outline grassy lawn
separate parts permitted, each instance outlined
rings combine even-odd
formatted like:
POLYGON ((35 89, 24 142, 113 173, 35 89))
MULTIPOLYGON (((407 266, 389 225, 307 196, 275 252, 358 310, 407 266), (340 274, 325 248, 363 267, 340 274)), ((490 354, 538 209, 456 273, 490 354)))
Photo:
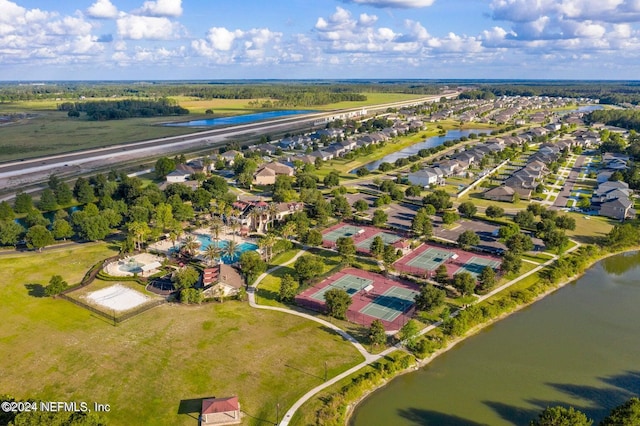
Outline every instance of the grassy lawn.
POLYGON ((0 389, 19 398, 37 398, 46 400, 99 402, 111 404, 111 412, 104 416, 109 425, 129 425, 134 418, 137 424, 195 425, 202 397, 238 395, 245 413, 244 424, 258 424, 275 421, 275 404, 288 407, 310 388, 323 382, 325 359, 331 377, 361 361, 361 357, 353 347, 315 323, 291 315, 251 309, 246 303, 229 302, 190 307, 167 305, 155 308, 114 327, 89 312, 66 301, 38 297, 38 284, 45 284, 53 273, 60 273, 70 283, 78 282, 90 266, 115 252, 106 244, 94 244, 37 253, 3 255, 0 260, 5 276, 3 283, 4 302, 0 308, 0 315, 5 326, 0 334, 0 356, 8 367, 0 377, 0 389))
POLYGON ((597 216, 588 216, 575 212, 570 212, 568 213, 564 213, 574 218, 576 222, 576 229, 572 231, 567 231, 567 235, 581 243, 590 244, 606 236, 617 222, 608 218, 597 216))
MULTIPOLYGON (((160 137, 194 133, 197 129, 158 126, 153 124, 174 120, 176 117, 135 118, 124 120, 117 120, 102 122, 68 118, 64 112, 52 111, 36 111, 38 117, 3 127, 0 142, 0 161, 4 161, 42 156, 144 140, 160 137)), ((1 105, 0 113, 5 112, 5 106, 1 105)))

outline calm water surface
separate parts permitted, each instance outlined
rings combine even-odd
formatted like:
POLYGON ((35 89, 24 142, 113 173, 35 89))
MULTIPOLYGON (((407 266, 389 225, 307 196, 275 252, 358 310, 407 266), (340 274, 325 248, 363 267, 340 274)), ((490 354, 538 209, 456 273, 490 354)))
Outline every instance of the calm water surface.
POLYGON ((310 113, 317 112, 310 110, 285 110, 281 111, 271 111, 267 112, 234 116, 192 121, 176 123, 169 123, 165 126, 180 127, 213 127, 227 125, 247 124, 263 120, 310 113))
POLYGON ((397 159, 417 154, 420 150, 437 146, 442 145, 445 141, 450 140, 458 139, 463 136, 467 136, 472 133, 480 134, 481 133, 490 134, 491 129, 466 129, 464 130, 448 130, 444 136, 435 136, 427 138, 422 142, 417 143, 408 147, 388 155, 379 160, 366 164, 365 167, 369 170, 376 170, 382 162, 394 163, 397 159))
POLYGON ((351 426, 399 425, 525 425, 547 406, 571 404, 599 422, 611 408, 640 393, 640 256, 637 252, 612 257, 599 262, 580 279, 533 305, 490 327, 459 345, 419 371, 399 377, 364 401, 357 409, 351 422, 351 426))

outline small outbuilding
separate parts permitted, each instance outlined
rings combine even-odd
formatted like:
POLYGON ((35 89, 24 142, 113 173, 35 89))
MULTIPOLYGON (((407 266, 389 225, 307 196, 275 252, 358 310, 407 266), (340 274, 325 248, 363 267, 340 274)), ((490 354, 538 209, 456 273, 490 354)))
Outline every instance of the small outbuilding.
POLYGON ((202 404, 200 423, 202 426, 217 425, 215 426, 224 425, 241 424, 241 417, 240 406, 237 395, 233 397, 221 398, 211 398, 203 399, 202 404))

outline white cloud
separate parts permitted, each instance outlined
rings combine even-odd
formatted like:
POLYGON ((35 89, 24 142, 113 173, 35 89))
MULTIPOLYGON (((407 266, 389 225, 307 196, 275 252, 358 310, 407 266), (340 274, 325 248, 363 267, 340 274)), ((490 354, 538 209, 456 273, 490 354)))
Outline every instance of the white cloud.
POLYGON ((176 17, 181 16, 183 12, 182 5, 182 0, 158 0, 154 1, 145 1, 141 9, 134 12, 144 15, 159 17, 176 17))
POLYGON ((108 0, 98 0, 87 9, 87 16, 98 19, 115 19, 118 15, 118 11, 116 7, 108 0))
POLYGON ((230 50, 234 42, 237 37, 242 36, 242 31, 237 30, 235 31, 230 31, 223 27, 211 27, 208 33, 207 38, 210 43, 211 47, 216 50, 226 51, 230 50))
POLYGON ((180 25, 171 21, 165 17, 154 17, 123 14, 117 19, 117 27, 118 35, 124 39, 141 40, 141 39, 156 40, 169 40, 177 37, 180 29, 180 25))
POLYGON ((343 0, 344 2, 349 3, 353 3, 358 4, 367 5, 380 8, 419 8, 431 6, 436 0, 343 0))
POLYGON ((284 55, 289 61, 300 60, 301 55, 291 51, 285 52, 281 45, 282 33, 272 31, 267 28, 255 28, 244 31, 239 29, 231 30, 224 27, 211 27, 207 33, 206 39, 192 40, 191 49, 199 56, 205 57, 217 64, 244 63, 257 64, 267 62, 278 62, 284 55))
POLYGON ((152 16, 156 16, 177 17, 182 15, 182 0, 157 0, 155 1, 145 1, 141 8, 136 10, 132 13, 140 15, 152 16))

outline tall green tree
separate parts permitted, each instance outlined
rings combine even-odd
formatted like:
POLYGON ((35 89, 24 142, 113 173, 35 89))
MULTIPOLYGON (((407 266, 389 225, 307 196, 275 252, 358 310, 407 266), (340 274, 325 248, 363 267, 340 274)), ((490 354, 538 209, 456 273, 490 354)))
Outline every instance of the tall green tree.
POLYGON ((34 208, 33 201, 31 195, 23 192, 16 193, 16 196, 14 202, 14 211, 19 214, 27 213, 34 208))
POLYGON ((385 345, 387 341, 387 337, 385 329, 383 324, 381 320, 375 319, 371 324, 369 330, 369 340, 373 346, 378 346, 385 345))
POLYGON ((96 200, 94 189, 86 179, 81 177, 76 180, 73 193, 78 202, 82 204, 92 203, 96 200))
POLYGON ((38 209, 44 212, 56 210, 58 207, 55 195, 53 191, 49 188, 46 188, 43 192, 38 202, 38 209))
POLYGON ((251 284, 261 274, 266 271, 267 267, 266 263, 256 251, 250 250, 242 253, 239 257, 239 262, 240 268, 245 275, 247 283, 251 284))
POLYGON ((465 217, 469 218, 473 218, 477 212, 477 207, 471 201, 467 201, 462 203, 458 206, 458 212, 465 217))
POLYGON ((186 266, 179 269, 172 274, 172 281, 176 290, 180 290, 193 287, 197 283, 199 278, 199 274, 197 270, 191 266, 186 266))
POLYGON ((296 260, 294 264, 294 268, 298 276, 298 279, 301 286, 308 280, 314 277, 319 275, 323 270, 323 264, 322 260, 318 257, 314 255, 303 255, 296 260))
POLYGON ((44 289, 46 296, 51 296, 59 294, 63 291, 68 287, 68 283, 59 275, 53 275, 50 280, 48 285, 44 289))
POLYGON ((341 237, 337 239, 336 244, 337 251, 340 253, 343 258, 343 261, 348 264, 352 264, 356 254, 356 247, 354 243, 352 238, 348 237, 341 237))
POLYGON ((479 283, 479 287, 482 291, 486 291, 494 287, 496 283, 496 274, 493 268, 489 266, 485 266, 479 275, 478 279, 479 283))
POLYGON ((633 397, 626 402, 614 408, 606 418, 601 421, 600 426, 635 426, 640 425, 640 399, 636 397, 633 397))
POLYGON ((10 204, 6 201, 2 201, 1 203, 0 201, 0 221, 8 220, 9 221, 13 220, 15 217, 15 213, 13 209, 10 204))
POLYGON ((60 182, 53 190, 56 198, 56 202, 61 206, 68 206, 73 200, 73 193, 70 188, 68 184, 64 182, 60 182))
POLYGON ((327 291, 324 295, 324 297, 328 315, 338 319, 346 319, 346 313, 348 309, 352 302, 352 300, 348 293, 342 289, 334 288, 327 291))
POLYGON ((548 407, 540 413, 537 419, 531 421, 530 426, 591 426, 594 422, 585 415, 585 414, 571 407, 567 408, 560 406, 553 407, 548 407))
POLYGON ((58 219, 53 222, 52 229, 52 234, 55 239, 61 239, 65 240, 72 237, 74 233, 73 229, 67 220, 62 219, 58 219))
POLYGON ((465 272, 458 273, 453 276, 452 285, 463 295, 470 295, 474 292, 476 285, 476 279, 470 273, 465 271, 465 272))
POLYGON ((388 220, 388 216, 386 212, 385 211, 380 209, 376 209, 373 214, 372 220, 372 224, 375 226, 381 226, 386 224, 388 220))
POLYGON ((54 239, 50 231, 45 227, 41 225, 36 225, 28 229, 25 237, 26 243, 28 248, 33 249, 40 251, 45 247, 50 245, 54 243, 54 239))
POLYGON ((298 290, 299 286, 295 279, 289 274, 285 274, 282 278, 279 290, 278 299, 280 302, 289 303, 294 300, 298 290))
POLYGON ((477 245, 480 243, 480 239, 478 235, 474 231, 470 230, 466 230, 457 237, 457 242, 461 248, 466 249, 471 248, 469 247, 477 245))
POLYGON ((433 225, 430 216, 425 208, 420 208, 416 213, 413 219, 411 224, 412 230, 416 235, 426 237, 430 237, 433 232, 433 225))
POLYGON ((25 231, 24 227, 17 223, 13 221, 6 221, 2 220, 0 223, 0 245, 7 246, 16 246, 22 235, 25 231))
POLYGON ((370 247, 370 251, 371 255, 378 259, 381 258, 384 252, 384 241, 381 236, 377 235, 379 236, 375 236, 371 243, 370 247))
POLYGON ((417 310, 428 311, 440 307, 444 303, 446 295, 445 291, 427 283, 427 284, 422 285, 420 293, 415 296, 415 302, 417 310))
POLYGON ((174 160, 166 157, 161 157, 156 161, 154 169, 155 175, 157 179, 163 179, 176 168, 176 164, 174 160))

